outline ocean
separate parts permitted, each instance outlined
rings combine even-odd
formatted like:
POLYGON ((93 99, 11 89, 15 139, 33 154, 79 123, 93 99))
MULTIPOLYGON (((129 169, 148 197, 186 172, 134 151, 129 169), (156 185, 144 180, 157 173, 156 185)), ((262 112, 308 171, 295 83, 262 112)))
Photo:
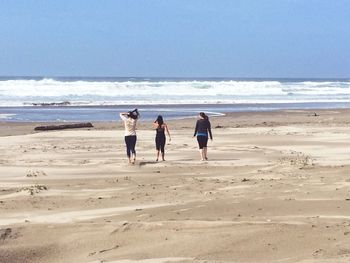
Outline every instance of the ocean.
POLYGON ((142 119, 147 120, 154 119, 158 113, 169 119, 188 117, 192 117, 202 110, 212 115, 220 115, 224 112, 251 111, 263 111, 283 109, 314 109, 337 108, 350 108, 350 79, 240 79, 218 78, 185 79, 175 78, 97 78, 61 77, 57 78, 39 77, 0 77, 0 120, 13 121, 110 121, 118 119, 118 112, 136 108, 140 109, 142 119))

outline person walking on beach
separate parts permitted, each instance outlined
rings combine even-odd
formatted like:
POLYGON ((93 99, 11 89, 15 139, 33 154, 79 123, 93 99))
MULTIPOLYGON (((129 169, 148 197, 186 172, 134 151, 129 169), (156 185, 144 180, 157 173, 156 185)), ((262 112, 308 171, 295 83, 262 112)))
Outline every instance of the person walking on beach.
POLYGON ((137 139, 136 132, 136 127, 137 121, 140 115, 137 109, 128 112, 124 112, 120 113, 120 118, 124 121, 125 131, 125 140, 127 156, 129 161, 129 163, 134 164, 136 160, 136 152, 135 148, 137 139))
POLYGON ((156 142, 156 152, 157 150, 156 157, 156 161, 160 160, 158 159, 161 151, 162 161, 165 161, 165 147, 166 139, 165 130, 169 138, 169 141, 171 141, 171 138, 169 130, 167 124, 163 121, 163 117, 160 115, 159 115, 153 124, 154 128, 156 131, 155 144, 156 142))
POLYGON ((211 140, 213 140, 213 138, 211 130, 211 124, 209 120, 209 118, 204 112, 200 112, 196 124, 195 131, 193 137, 197 136, 197 139, 199 147, 201 161, 203 161, 208 160, 207 155, 207 151, 208 133, 209 135, 211 140))

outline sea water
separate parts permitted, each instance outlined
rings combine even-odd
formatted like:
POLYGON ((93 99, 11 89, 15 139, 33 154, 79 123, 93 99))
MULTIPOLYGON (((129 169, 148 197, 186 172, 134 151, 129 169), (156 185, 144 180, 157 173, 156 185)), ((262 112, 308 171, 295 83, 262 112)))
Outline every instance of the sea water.
POLYGON ((0 77, 0 120, 15 121, 105 121, 118 119, 118 112, 139 108, 144 120, 153 119, 157 114, 161 114, 168 118, 192 117, 200 111, 208 112, 212 115, 219 115, 223 112, 246 111, 260 111, 285 109, 350 108, 350 80, 346 79, 239 79, 217 78, 198 79, 142 78, 83 78, 71 77, 55 78, 33 77, 0 77))

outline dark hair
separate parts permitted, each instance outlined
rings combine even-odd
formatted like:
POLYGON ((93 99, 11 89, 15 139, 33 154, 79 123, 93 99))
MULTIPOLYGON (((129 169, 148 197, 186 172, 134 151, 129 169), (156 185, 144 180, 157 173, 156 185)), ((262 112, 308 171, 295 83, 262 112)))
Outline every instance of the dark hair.
POLYGON ((203 119, 208 120, 209 120, 209 118, 204 112, 200 112, 199 114, 203 119))
POLYGON ((157 120, 156 118, 155 123, 159 123, 158 124, 160 128, 164 123, 163 118, 161 115, 158 115, 157 120))
POLYGON ((132 118, 133 119, 137 119, 141 116, 140 115, 138 111, 138 109, 134 109, 133 111, 129 111, 128 113, 128 117, 132 118))

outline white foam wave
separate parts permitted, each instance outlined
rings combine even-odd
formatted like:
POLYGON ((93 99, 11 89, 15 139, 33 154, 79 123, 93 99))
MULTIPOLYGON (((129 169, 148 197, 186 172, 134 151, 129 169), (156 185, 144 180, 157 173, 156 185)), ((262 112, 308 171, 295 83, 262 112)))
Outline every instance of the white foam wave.
POLYGON ((40 80, 0 80, 0 106, 16 106, 31 105, 35 103, 44 103, 68 101, 73 105, 97 105, 150 104, 170 104, 235 103, 308 102, 329 102, 333 101, 342 102, 350 102, 350 82, 325 81, 321 82, 312 81, 296 82, 262 81, 238 81, 232 80, 210 81, 154 81, 150 80, 144 81, 88 81, 84 80, 68 81, 63 81, 52 79, 44 79, 40 80))
POLYGON ((10 118, 14 116, 17 114, 4 114, 0 113, 0 120, 8 119, 12 119, 10 118))
POLYGON ((0 91, 2 95, 23 97, 36 96, 46 97, 61 96, 82 96, 86 95, 105 96, 131 96, 129 97, 144 95, 198 95, 199 93, 203 95, 235 95, 270 94, 283 94, 281 87, 279 82, 270 81, 260 82, 251 82, 247 81, 243 82, 233 81, 162 81, 156 82, 146 81, 138 82, 129 81, 121 82, 99 81, 74 81, 68 82, 62 81, 58 81, 51 79, 44 79, 42 80, 14 80, 0 81, 0 91))

